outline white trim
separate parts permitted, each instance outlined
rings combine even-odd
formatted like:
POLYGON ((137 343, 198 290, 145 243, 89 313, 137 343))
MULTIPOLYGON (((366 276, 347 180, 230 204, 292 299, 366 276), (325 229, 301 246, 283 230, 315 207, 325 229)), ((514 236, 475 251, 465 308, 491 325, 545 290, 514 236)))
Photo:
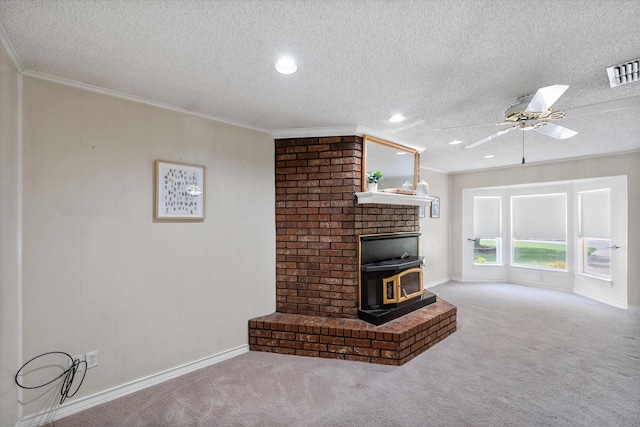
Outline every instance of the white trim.
POLYGON ((413 144, 411 144, 397 138, 369 128, 361 126, 357 126, 357 130, 359 135, 367 135, 371 136, 391 142, 408 147, 414 149, 420 153, 425 152, 425 147, 413 144))
POLYGON ((576 294, 617 308, 625 309, 640 310, 640 307, 629 306, 625 304, 622 304, 612 300, 598 296, 592 295, 586 292, 577 291, 574 289, 567 289, 565 288, 520 280, 515 280, 511 279, 506 282, 494 280, 482 279, 476 279, 470 280, 462 278, 456 278, 452 277, 452 280, 468 283, 478 282, 479 283, 502 283, 520 285, 557 291, 576 294))
POLYGON ((626 304, 623 304, 600 296, 596 296, 589 293, 577 290, 573 290, 573 293, 608 305, 623 309, 627 309, 630 307, 626 304))
POLYGON ((3 47, 12 63, 19 73, 21 73, 25 70, 18 56, 9 40, 3 27, 0 24, 0 43, 3 47))
POLYGON ((343 125, 345 126, 325 127, 301 128, 275 129, 271 131, 272 136, 276 139, 309 138, 318 137, 349 136, 353 135, 362 136, 362 133, 359 134, 357 125, 343 125))
POLYGON ((272 136, 276 139, 309 138, 331 137, 338 136, 349 136, 353 135, 358 136, 368 135, 414 149, 419 152, 423 152, 426 148, 424 147, 408 143, 399 139, 382 133, 375 130, 357 125, 342 125, 344 126, 324 127, 300 128, 276 129, 271 131, 272 136))
POLYGON ((451 279, 450 277, 446 277, 441 279, 433 281, 432 281, 423 285, 424 288, 427 289, 431 288, 444 283, 451 281, 451 279))
MULTIPOLYGON (((17 197, 16 204, 16 271, 17 275, 16 279, 17 313, 17 359, 21 366, 24 361, 24 330, 23 295, 23 258, 22 254, 23 232, 23 193, 24 189, 23 168, 23 79, 21 74, 17 74, 17 79, 17 123, 16 160, 17 164, 16 171, 16 192, 17 197)), ((23 402, 23 389, 17 386, 16 391, 18 405, 17 406, 17 415, 19 420, 23 414, 23 405, 19 402, 23 402)))
POLYGON ((562 287, 521 280, 517 280, 513 279, 506 280, 503 278, 464 278, 452 277, 451 280, 466 283, 494 283, 509 284, 527 286, 529 287, 545 289, 563 292, 566 293, 572 293, 573 290, 562 287))
POLYGON ((535 282, 526 281, 526 280, 509 279, 507 283, 509 284, 513 284, 526 286, 535 288, 539 288, 551 290, 558 291, 566 293, 573 293, 573 290, 569 288, 551 285, 535 282))
POLYGON ((375 192, 359 192, 355 194, 358 199, 358 204, 369 204, 373 203, 378 204, 387 204, 404 205, 423 206, 430 205, 435 199, 435 197, 425 196, 410 195, 391 193, 380 191, 375 192))
POLYGON ((595 276, 587 273, 583 273, 577 272, 575 274, 577 279, 586 281, 585 282, 606 287, 611 288, 613 284, 611 278, 595 276))
POLYGON ((195 111, 173 106, 171 105, 137 96, 126 94, 121 92, 87 84, 30 70, 26 70, 22 73, 27 76, 60 84, 97 93, 151 106, 202 118, 257 131, 266 133, 270 133, 269 130, 260 128, 243 123, 215 116, 212 116, 195 111))
POLYGON ((450 175, 451 173, 447 171, 430 167, 420 165, 419 168, 420 169, 427 170, 435 172, 440 173, 447 175, 450 175))
POLYGON ((60 407, 32 415, 20 421, 17 427, 28 427, 42 425, 85 410, 90 408, 125 396, 166 381, 246 353, 250 350, 247 343, 238 347, 224 351, 215 355, 211 356, 143 378, 85 397, 60 407))
MULTIPOLYGON (((458 175, 471 173, 490 172, 507 169, 511 169, 516 167, 521 168, 566 162, 614 156, 634 154, 640 152, 637 148, 632 150, 603 154, 597 154, 568 158, 559 159, 544 161, 527 163, 523 165, 518 164, 514 165, 508 165, 489 168, 452 171, 446 172, 452 175, 458 175)), ((610 176, 597 176, 593 178, 607 178, 610 176)), ((543 181, 534 184, 548 184, 543 181)), ((589 179, 594 179, 592 178, 578 178, 578 180, 589 179)), ((507 187, 505 186, 498 186, 494 188, 507 187)), ((523 184, 523 186, 530 185, 528 184, 523 184)), ((492 187, 484 187, 488 189, 492 187)), ((519 184, 513 185, 518 186, 519 184)))

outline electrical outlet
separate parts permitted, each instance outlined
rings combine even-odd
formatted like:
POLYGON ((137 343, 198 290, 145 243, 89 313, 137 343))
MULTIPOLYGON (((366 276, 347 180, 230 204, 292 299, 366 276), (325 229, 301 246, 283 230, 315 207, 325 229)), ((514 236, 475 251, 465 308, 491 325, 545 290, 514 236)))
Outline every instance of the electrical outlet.
POLYGON ((99 352, 97 351, 91 351, 93 352, 86 353, 86 357, 87 369, 95 367, 99 365, 99 352))
MULTIPOLYGON (((68 365, 69 369, 75 361, 82 362, 84 359, 82 354, 71 357, 73 358, 69 362, 69 367, 68 365)), ((78 373, 79 371, 83 371, 85 367, 85 364, 83 363, 78 363, 77 369, 78 373)))

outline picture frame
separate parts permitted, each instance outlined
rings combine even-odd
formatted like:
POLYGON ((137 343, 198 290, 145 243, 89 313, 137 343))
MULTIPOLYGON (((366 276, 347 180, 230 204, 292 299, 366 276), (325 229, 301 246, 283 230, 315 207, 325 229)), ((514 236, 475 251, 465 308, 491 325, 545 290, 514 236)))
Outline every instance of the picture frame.
POLYGON ((186 163, 160 160, 155 160, 154 165, 154 221, 201 222, 205 220, 205 178, 206 170, 205 166, 186 163))
POLYGON ((426 207, 424 205, 420 205, 419 208, 419 217, 421 218, 425 218, 426 214, 426 207))
POLYGON ((440 216, 440 198, 438 197, 434 197, 434 200, 431 202, 430 215, 431 218, 439 218, 440 216))

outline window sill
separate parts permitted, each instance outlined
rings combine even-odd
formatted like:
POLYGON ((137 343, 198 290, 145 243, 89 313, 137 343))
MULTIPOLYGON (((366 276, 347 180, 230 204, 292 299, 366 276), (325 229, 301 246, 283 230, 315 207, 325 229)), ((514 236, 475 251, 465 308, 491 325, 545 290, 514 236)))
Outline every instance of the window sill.
POLYGON ((609 278, 601 277, 584 273, 576 273, 576 276, 585 281, 589 283, 595 284, 606 287, 612 287, 612 280, 609 278))

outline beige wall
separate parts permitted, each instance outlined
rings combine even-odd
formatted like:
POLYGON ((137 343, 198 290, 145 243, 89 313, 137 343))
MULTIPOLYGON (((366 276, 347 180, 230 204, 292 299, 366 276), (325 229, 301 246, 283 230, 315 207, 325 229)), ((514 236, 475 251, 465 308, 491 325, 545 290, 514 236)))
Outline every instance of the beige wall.
MULTIPOLYGON (((247 320, 275 311, 274 143, 269 134, 33 78, 24 77, 24 209, 23 240, 24 358, 58 349, 73 355, 100 350, 100 366, 89 371, 79 395, 89 395, 247 344, 247 320), (153 223, 152 218, 153 160, 158 159, 206 165, 206 220, 202 223, 153 223)), ((25 416, 36 411, 35 403, 26 405, 25 416)))
POLYGON ((450 203, 449 197, 450 189, 450 175, 427 169, 420 169, 420 180, 424 179, 428 183, 430 195, 440 197, 440 218, 430 218, 430 206, 426 206, 425 217, 420 219, 421 243, 421 255, 425 257, 424 278, 425 287, 433 286, 448 281, 450 277, 450 203))
POLYGON ((18 410, 14 380, 15 372, 19 366, 18 357, 19 338, 18 257, 19 250, 18 231, 18 124, 19 95, 18 91, 19 77, 1 44, 0 47, 0 344, 0 426, 14 426, 18 418, 18 410))
POLYGON ((623 175, 627 175, 628 201, 628 246, 627 250, 628 268, 628 305, 640 308, 640 264, 634 262, 640 254, 640 152, 543 164, 521 165, 509 168, 476 172, 453 174, 451 180, 451 204, 452 208, 451 221, 451 277, 462 277, 462 248, 465 243, 465 238, 462 234, 462 201, 463 189, 561 181, 623 175))

